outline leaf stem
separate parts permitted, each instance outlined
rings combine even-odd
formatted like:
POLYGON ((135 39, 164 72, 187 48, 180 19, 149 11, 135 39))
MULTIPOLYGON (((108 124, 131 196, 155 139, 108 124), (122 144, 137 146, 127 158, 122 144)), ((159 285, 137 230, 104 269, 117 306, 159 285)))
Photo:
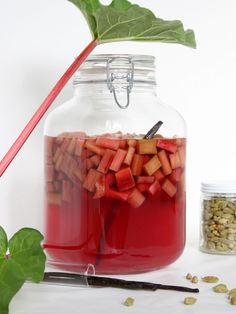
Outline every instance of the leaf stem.
POLYGON ((58 95, 69 80, 75 72, 80 66, 92 51, 98 44, 97 40, 92 40, 89 44, 74 61, 63 75, 56 84, 35 113, 25 127, 11 147, 3 158, 0 163, 0 177, 1 177, 9 165, 15 157, 36 126, 49 108, 58 95))

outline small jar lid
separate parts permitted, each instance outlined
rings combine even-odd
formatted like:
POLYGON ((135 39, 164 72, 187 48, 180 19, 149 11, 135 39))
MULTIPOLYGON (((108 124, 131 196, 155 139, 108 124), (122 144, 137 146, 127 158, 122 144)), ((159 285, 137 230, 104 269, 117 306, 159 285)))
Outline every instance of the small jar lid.
POLYGON ((202 192, 207 193, 220 193, 231 194, 236 193, 236 181, 230 180, 226 181, 222 180, 210 180, 201 183, 201 188, 202 192))

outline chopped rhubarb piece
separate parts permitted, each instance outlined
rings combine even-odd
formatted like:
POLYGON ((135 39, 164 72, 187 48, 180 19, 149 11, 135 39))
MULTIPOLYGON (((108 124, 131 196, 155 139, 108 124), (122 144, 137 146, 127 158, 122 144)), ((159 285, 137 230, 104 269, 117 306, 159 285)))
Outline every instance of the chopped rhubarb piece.
POLYGON ((130 168, 128 167, 126 168, 121 170, 116 173, 115 172, 116 182, 119 190, 122 191, 128 190, 135 186, 135 182, 130 168))
POLYGON ((182 191, 186 192, 186 178, 184 170, 181 175, 179 183, 180 185, 180 189, 182 189, 182 191))
POLYGON ((54 166, 52 165, 46 165, 45 169, 46 171, 46 181, 48 182, 52 182, 54 179, 54 166))
POLYGON ((101 175, 99 172, 92 168, 91 168, 88 173, 84 181, 83 186, 86 189, 91 192, 94 192, 95 188, 95 185, 96 183, 99 179, 101 175))
POLYGON ((70 132, 70 136, 73 138, 80 139, 85 139, 86 137, 86 133, 84 132, 70 132))
POLYGON ((62 162, 60 166, 60 170, 64 172, 67 176, 68 175, 68 171, 69 171, 70 164, 73 159, 68 153, 66 153, 63 155, 63 159, 62 162))
POLYGON ((129 194, 128 192, 119 192, 115 190, 111 189, 109 189, 107 193, 107 197, 113 198, 119 200, 123 201, 127 201, 129 194))
POLYGON ((136 176, 140 176, 142 172, 143 162, 143 156, 138 154, 134 154, 131 166, 131 170, 133 175, 136 176))
POLYGON ((59 193, 47 193, 47 200, 48 204, 61 206, 62 201, 61 196, 61 194, 59 193))
POLYGON ((127 146, 127 141, 124 139, 120 140, 119 141, 119 148, 126 148, 127 146))
POLYGON ((52 165, 53 164, 53 160, 52 156, 45 156, 45 163, 48 165, 52 165))
POLYGON ((98 137, 96 140, 96 145, 101 147, 110 149, 115 150, 117 150, 119 147, 119 140, 106 138, 104 137, 98 137))
POLYGON ((157 181, 159 180, 155 180, 153 184, 149 187, 148 192, 152 195, 154 195, 161 191, 161 186, 159 182, 157 181))
POLYGON ((92 161, 90 160, 92 159, 87 158, 86 161, 86 169, 89 170, 89 169, 93 168, 94 165, 92 161))
POLYGON ((104 197, 106 193, 105 178, 104 174, 103 176, 102 174, 96 183, 95 182, 95 186, 96 190, 95 193, 93 197, 94 199, 98 199, 104 197))
POLYGON ((151 158, 151 157, 147 155, 143 155, 143 165, 147 163, 151 158))
POLYGON ((136 147, 137 141, 134 139, 129 139, 127 142, 128 146, 132 147, 136 147))
POLYGON ((161 169, 159 169, 153 174, 156 179, 160 182, 164 179, 165 179, 165 176, 161 169))
POLYGON ((64 138, 62 143, 60 147, 61 152, 65 153, 64 152, 68 149, 67 148, 69 145, 71 140, 69 139, 71 138, 64 138))
POLYGON ((64 139, 64 133, 56 137, 56 143, 60 145, 61 145, 64 139))
POLYGON ((67 148, 67 152, 72 155, 75 153, 76 143, 77 139, 76 141, 76 138, 72 138, 70 142, 70 143, 67 148))
POLYGON ((70 181, 64 180, 62 183, 62 200, 66 202, 71 202, 72 200, 72 185, 70 181))
POLYGON ((163 150, 159 152, 158 155, 159 158, 161 163, 163 173, 166 175, 169 175, 172 171, 172 170, 167 154, 165 150, 163 150))
POLYGON ((74 176, 75 174, 76 178, 78 178, 80 182, 84 182, 86 175, 86 169, 84 168, 77 167, 74 171, 74 176))
POLYGON ((59 181, 54 181, 54 190, 57 192, 61 191, 61 182, 59 181))
POLYGON ((161 163, 157 156, 155 156, 157 155, 153 156, 153 158, 146 163, 144 165, 145 172, 150 176, 151 176, 161 167, 161 163))
POLYGON ((142 193, 146 191, 148 191, 148 190, 150 186, 150 184, 142 183, 138 183, 137 185, 136 183, 136 188, 142 193))
POLYGON ((179 168, 174 169, 169 177, 168 177, 171 181, 171 182, 175 183, 180 181, 182 174, 182 170, 179 166, 179 168))
POLYGON ((84 139, 77 139, 76 142, 75 151, 75 155, 77 156, 81 156, 82 154, 85 141, 84 139))
POLYGON ((141 206, 145 200, 145 197, 138 189, 134 188, 132 192, 129 194, 127 202, 134 208, 137 208, 141 206))
POLYGON ((173 154, 170 154, 169 156, 172 169, 175 169, 181 166, 181 162, 179 157, 179 153, 177 152, 173 154))
POLYGON ((155 138, 154 140, 150 139, 151 140, 139 140, 138 145, 138 153, 143 155, 148 154, 157 154, 156 142, 155 138))
POLYGON ((106 174, 107 173, 112 162, 115 155, 115 151, 109 150, 111 149, 106 149, 104 154, 97 169, 100 172, 104 174, 106 174))
POLYGON ((60 171, 57 175, 56 179, 60 181, 64 180, 65 178, 66 180, 66 177, 64 173, 60 171))
POLYGON ((53 157, 53 162, 56 163, 58 159, 61 154, 61 151, 59 147, 58 146, 53 157))
POLYGON ((166 179, 162 185, 163 186, 161 186, 164 191, 172 198, 176 193, 177 191, 176 186, 172 184, 170 180, 166 179))
POLYGON ((98 166, 101 160, 101 157, 98 155, 94 155, 91 157, 90 158, 91 161, 95 167, 99 167, 98 166))
POLYGON ((184 138, 176 138, 175 140, 175 144, 179 147, 180 146, 184 146, 186 143, 186 139, 184 138))
POLYGON ((124 164, 128 165, 129 166, 131 165, 133 157, 135 152, 135 148, 131 146, 128 148, 128 150, 127 154, 124 160, 124 164))
POLYGON ((156 134, 155 133, 154 138, 159 139, 159 138, 163 138, 164 137, 160 134, 156 134))
POLYGON ((61 165, 63 161, 64 156, 63 156, 62 152, 57 159, 55 166, 56 171, 60 171, 61 165))
POLYGON ((54 192, 54 186, 53 182, 47 182, 46 187, 46 191, 49 192, 54 192))
POLYGON ((93 152, 85 148, 84 147, 82 154, 81 153, 81 158, 85 158, 83 159, 88 158, 89 158, 93 156, 95 154, 93 152))
POLYGON ((138 176, 136 179, 136 183, 144 183, 151 184, 153 183, 155 178, 153 177, 155 176, 138 176))
POLYGON ((77 163, 75 159, 71 158, 71 161, 70 162, 66 173, 68 177, 72 179, 74 175, 74 172, 77 167, 78 164, 77 163))
POLYGON ((122 149, 118 149, 109 168, 111 170, 116 172, 119 171, 122 164, 127 154, 127 151, 122 149))
POLYGON ((81 158, 83 157, 79 158, 78 156, 77 161, 79 168, 83 170, 84 171, 86 171, 87 166, 86 162, 86 158, 81 158))
POLYGON ((46 154, 47 156, 51 156, 52 158, 53 154, 53 150, 54 138, 52 137, 46 136, 45 139, 45 146, 46 154))
POLYGON ((93 152, 98 155, 103 156, 105 152, 105 149, 102 148, 96 145, 94 141, 89 140, 88 142, 88 139, 85 143, 85 147, 89 150, 93 152))
POLYGON ((164 139, 158 139, 157 142, 157 147, 168 151, 168 152, 175 153, 177 150, 177 146, 175 144, 168 140, 164 139))
POLYGON ((114 172, 108 172, 105 176, 105 186, 106 192, 108 191, 110 187, 114 184, 116 180, 114 172))
POLYGON ((183 169, 185 166, 185 154, 186 156, 185 152, 185 148, 182 146, 181 145, 178 149, 178 151, 180 162, 181 165, 180 165, 183 169))

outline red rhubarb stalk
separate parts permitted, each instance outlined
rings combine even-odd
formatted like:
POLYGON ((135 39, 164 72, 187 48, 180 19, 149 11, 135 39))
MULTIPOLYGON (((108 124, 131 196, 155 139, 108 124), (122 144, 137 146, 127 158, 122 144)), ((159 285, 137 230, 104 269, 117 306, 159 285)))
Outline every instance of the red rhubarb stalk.
POLYGON ((92 51, 98 44, 97 40, 93 40, 82 52, 75 60, 60 79, 51 91, 39 108, 27 124, 21 133, 3 158, 0 163, 0 178, 9 165, 30 135, 39 122, 51 105, 65 85, 80 66, 92 51))

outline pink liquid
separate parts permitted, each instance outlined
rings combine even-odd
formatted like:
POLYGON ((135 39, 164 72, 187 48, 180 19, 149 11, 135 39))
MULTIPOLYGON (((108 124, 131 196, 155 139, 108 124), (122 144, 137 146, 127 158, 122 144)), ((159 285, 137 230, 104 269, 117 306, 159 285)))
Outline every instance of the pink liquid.
MULTIPOLYGON (((131 201, 114 199, 107 194, 94 200, 96 189, 92 192, 87 190, 84 186, 84 179, 73 178, 73 171, 69 172, 69 178, 58 166, 56 171, 55 153, 58 147, 62 148, 62 143, 58 144, 56 138, 47 138, 47 163, 50 167, 50 173, 46 173, 47 188, 46 207, 46 233, 44 245, 51 262, 55 264, 60 264, 62 268, 80 271, 81 265, 94 264, 97 273, 116 274, 137 273, 161 268, 175 261, 182 253, 185 243, 185 203, 184 170, 183 160, 177 176, 173 178, 174 171, 160 179, 160 188, 152 195, 148 190, 139 192, 145 197, 140 206, 135 206, 131 201), (165 190, 164 184, 166 179, 174 188, 175 194, 170 196, 165 190)), ((77 158, 72 149, 70 155, 79 165, 84 165, 85 154, 77 158)), ((185 140, 171 140, 176 146, 185 148, 185 140)), ((128 194, 138 187, 137 176, 134 176, 135 186, 124 192, 128 194)), ((111 184, 110 188, 119 192, 116 181, 111 184)), ((123 149, 128 150, 123 141, 123 149)), ((147 173, 142 172, 142 176, 147 177, 147 173)), ((167 157, 172 153, 166 150, 167 157)), ((128 166, 123 164, 121 169, 128 166)), ((161 148, 157 148, 157 152, 161 151, 161 148)), ((149 159, 153 156, 149 154, 149 159)))

